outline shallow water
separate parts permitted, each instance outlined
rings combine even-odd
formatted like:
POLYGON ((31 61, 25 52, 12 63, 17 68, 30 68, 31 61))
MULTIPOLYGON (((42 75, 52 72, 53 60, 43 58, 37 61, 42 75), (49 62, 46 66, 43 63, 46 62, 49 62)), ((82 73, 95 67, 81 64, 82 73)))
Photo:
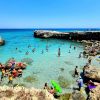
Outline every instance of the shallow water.
MULTIPOLYGON (((49 85, 51 85, 50 81, 53 80, 59 81, 57 80, 59 76, 63 76, 69 82, 69 86, 65 89, 62 90, 65 91, 71 91, 71 89, 67 89, 71 87, 72 87, 76 80, 72 77, 73 71, 75 67, 75 66, 79 66, 80 71, 81 71, 83 66, 86 64, 87 60, 88 59, 82 58, 78 59, 79 53, 83 51, 83 47, 82 44, 70 41, 57 39, 44 39, 34 38, 33 35, 33 31, 14 31, 12 32, 4 32, 0 33, 0 34, 6 41, 6 45, 0 47, 0 62, 4 63, 10 58, 14 57, 17 61, 21 61, 21 59, 25 58, 29 58, 33 59, 33 61, 32 65, 27 66, 26 70, 23 71, 23 76, 20 78, 14 79, 14 84, 23 84, 28 87, 33 87, 31 86, 38 88, 43 88, 44 83, 47 82, 48 82, 49 85), (33 82, 25 82, 25 78, 28 76, 36 77, 37 81, 33 82), (61 50, 61 55, 59 58, 57 55, 58 50, 59 46, 61 50), (34 47, 36 50, 33 54, 32 50, 34 47), (27 55, 24 54, 28 51, 30 53, 27 55), (46 50, 46 46, 48 46, 48 53, 46 50), (30 49, 29 47, 28 49, 28 45, 31 45, 30 49), (74 46, 76 46, 76 48, 74 51, 74 46), (65 70, 61 70, 62 67, 65 70), (42 51, 43 49, 43 54, 41 53, 42 51), (70 44, 72 47, 70 48, 70 44), (18 50, 15 49, 18 48, 18 50), (70 54, 69 51, 69 49, 70 50, 70 54)), ((93 61, 93 65, 99 66, 99 62, 93 61)), ((7 84, 8 80, 5 78, 1 85, 3 84, 7 84)))

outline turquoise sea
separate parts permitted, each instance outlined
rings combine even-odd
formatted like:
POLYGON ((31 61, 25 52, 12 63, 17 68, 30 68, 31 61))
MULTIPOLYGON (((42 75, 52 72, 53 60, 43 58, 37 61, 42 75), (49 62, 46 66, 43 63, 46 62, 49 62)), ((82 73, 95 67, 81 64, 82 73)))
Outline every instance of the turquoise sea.
MULTIPOLYGON (((14 79, 14 84, 23 84, 27 87, 30 87, 43 88, 45 82, 46 82, 50 85, 51 85, 50 81, 52 80, 56 80, 58 83, 58 77, 64 77, 69 83, 68 87, 67 88, 63 88, 63 91, 71 91, 71 87, 76 83, 76 79, 72 77, 72 76, 75 66, 79 66, 79 70, 82 71, 83 66, 87 63, 87 59, 83 58, 78 58, 79 54, 79 53, 83 51, 83 45, 74 41, 71 41, 59 39, 46 39, 34 38, 33 33, 34 33, 34 29, 24 29, 20 30, 16 29, 11 30, 3 29, 5 30, 0 30, 0 36, 4 38, 6 40, 6 44, 4 46, 0 46, 0 62, 4 63, 10 58, 14 57, 16 60, 17 61, 21 61, 21 59, 25 58, 29 58, 33 59, 33 61, 32 65, 28 65, 26 69, 23 72, 23 76, 20 78, 14 79), (37 81, 33 82, 25 82, 24 80, 27 76, 31 76, 36 77, 37 81), (58 50, 59 46, 61 50, 61 56, 59 57, 57 56, 58 50), (48 53, 46 50, 46 46, 48 46, 48 53), (33 54, 32 49, 36 48, 35 49, 35 51, 33 54), (25 54, 28 50, 29 54, 27 55, 25 54), (76 49, 74 51, 74 47, 75 45, 76 49), (28 45, 32 46, 28 48, 28 45), (62 67, 65 70, 61 70, 62 67), (43 49, 43 54, 41 53, 42 51, 43 49), (72 47, 70 48, 70 44, 72 47), (18 50, 15 49, 18 48, 18 50), (70 54, 69 51, 69 49, 70 50, 70 54)), ((99 66, 99 62, 98 62, 94 59, 92 63, 93 66, 99 66)), ((72 31, 74 30, 62 29, 53 29, 51 30, 62 31, 72 31)), ((5 78, 1 85, 7 84, 8 80, 5 78)), ((77 30, 76 28, 75 32, 77 30)), ((86 31, 85 29, 84 31, 86 31)))

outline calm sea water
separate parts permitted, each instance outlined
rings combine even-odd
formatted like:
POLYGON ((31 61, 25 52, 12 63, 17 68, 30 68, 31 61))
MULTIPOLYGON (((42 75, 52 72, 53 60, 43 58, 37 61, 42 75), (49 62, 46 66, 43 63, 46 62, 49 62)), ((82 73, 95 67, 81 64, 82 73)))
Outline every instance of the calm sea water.
MULTIPOLYGON (((81 71, 83 66, 86 64, 87 60, 88 59, 82 58, 78 59, 79 53, 83 51, 83 46, 82 44, 66 40, 56 39, 44 39, 34 38, 33 35, 33 29, 21 30, 17 30, 13 29, 15 30, 0 30, 0 36, 2 36, 6 41, 6 42, 5 46, 1 46, 0 49, 0 62, 4 63, 10 58, 14 57, 16 60, 17 61, 21 61, 21 59, 25 58, 29 58, 33 59, 33 61, 32 65, 27 66, 27 67, 23 72, 23 76, 20 78, 14 79, 14 84, 23 84, 28 87, 33 87, 31 86, 38 88, 43 88, 44 83, 46 82, 50 85, 51 85, 50 81, 53 80, 57 80, 55 81, 59 82, 58 80, 59 76, 63 77, 70 83, 68 87, 68 88, 62 90, 65 91, 69 91, 72 89, 67 89, 73 86, 76 82, 76 78, 75 80, 72 76, 72 74, 75 67, 75 66, 79 66, 79 70, 81 71), (29 76, 36 77, 37 81, 33 82, 25 82, 25 78, 29 76), (57 55, 59 46, 61 49, 61 57, 58 57, 57 55), (36 50, 33 54, 32 50, 34 47, 36 50), (48 52, 46 51, 46 47, 48 44, 48 52), (28 50, 29 54, 27 55, 25 54, 28 50), (29 47, 28 49, 28 45, 31 45, 30 49, 29 47), (74 46, 76 46, 76 48, 74 51, 74 46), (61 71, 61 69, 62 68, 65 70, 61 71), (42 55, 42 49, 44 53, 42 55), (72 47, 70 48, 70 44, 72 47), (15 49, 18 48, 18 50, 15 49), (70 50, 70 54, 69 51, 69 49, 70 50)), ((51 30, 64 31, 72 31, 74 30, 58 29, 53 29, 51 30)), ((94 65, 99 66, 99 62, 98 62, 94 60, 92 63, 94 65)), ((5 78, 1 85, 6 84, 7 84, 8 80, 5 78)))

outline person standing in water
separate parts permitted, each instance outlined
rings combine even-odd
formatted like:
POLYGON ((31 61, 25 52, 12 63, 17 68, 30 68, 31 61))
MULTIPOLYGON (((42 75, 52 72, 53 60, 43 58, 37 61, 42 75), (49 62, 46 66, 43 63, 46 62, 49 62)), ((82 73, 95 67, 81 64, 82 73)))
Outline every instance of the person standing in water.
POLYGON ((42 50, 41 53, 42 54, 45 52, 42 50))
POLYGON ((74 51, 76 48, 76 46, 74 46, 74 51))
POLYGON ((79 76, 78 66, 75 67, 74 77, 79 76))
POLYGON ((48 45, 46 45, 46 50, 48 53, 48 45))
POLYGON ((88 60, 88 63, 91 64, 91 60, 92 62, 91 56, 88 60))
POLYGON ((80 91, 83 86, 83 80, 80 75, 80 78, 76 81, 78 82, 79 90, 80 91))
POLYGON ((58 49, 58 57, 60 57, 61 53, 61 51, 59 47, 58 49))

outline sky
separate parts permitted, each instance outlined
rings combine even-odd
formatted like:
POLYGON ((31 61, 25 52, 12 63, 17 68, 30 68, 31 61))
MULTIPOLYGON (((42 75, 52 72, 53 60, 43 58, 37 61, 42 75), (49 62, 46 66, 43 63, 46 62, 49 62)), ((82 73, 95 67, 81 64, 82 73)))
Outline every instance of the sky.
POLYGON ((0 28, 100 28, 100 0, 0 0, 0 28))

